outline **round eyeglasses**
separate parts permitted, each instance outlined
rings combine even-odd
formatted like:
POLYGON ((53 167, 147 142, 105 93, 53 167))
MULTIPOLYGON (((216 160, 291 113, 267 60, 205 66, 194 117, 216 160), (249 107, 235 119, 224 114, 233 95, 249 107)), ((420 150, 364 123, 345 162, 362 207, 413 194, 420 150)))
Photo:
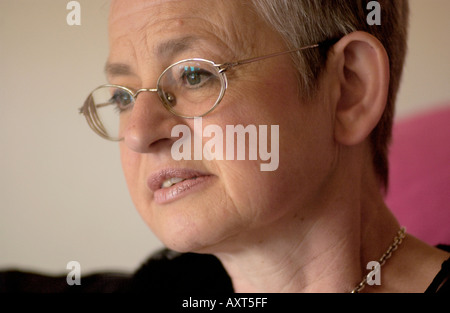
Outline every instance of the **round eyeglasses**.
POLYGON ((195 118, 204 116, 216 108, 224 96, 227 86, 227 78, 225 72, 229 69, 239 65, 246 64, 268 58, 312 48, 320 47, 316 44, 296 49, 228 63, 218 64, 208 60, 197 58, 178 61, 165 69, 159 77, 155 89, 140 89, 135 91, 123 86, 108 84, 98 87, 92 91, 79 111, 84 114, 89 125, 94 132, 107 140, 119 141, 123 139, 137 96, 142 92, 156 92, 165 108, 174 115, 184 118, 195 118))

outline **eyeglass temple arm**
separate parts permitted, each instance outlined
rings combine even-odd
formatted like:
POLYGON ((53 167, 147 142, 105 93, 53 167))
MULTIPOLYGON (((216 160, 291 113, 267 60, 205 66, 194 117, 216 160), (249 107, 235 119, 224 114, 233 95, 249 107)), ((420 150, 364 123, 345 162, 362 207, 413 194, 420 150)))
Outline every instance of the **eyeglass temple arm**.
POLYGON ((338 40, 339 39, 331 39, 319 43, 307 46, 297 49, 286 51, 274 53, 267 55, 237 61, 233 62, 224 63, 219 65, 219 72, 223 72, 230 68, 240 65, 249 63, 254 62, 265 59, 282 55, 300 51, 314 48, 323 47, 327 48, 335 44, 338 40))

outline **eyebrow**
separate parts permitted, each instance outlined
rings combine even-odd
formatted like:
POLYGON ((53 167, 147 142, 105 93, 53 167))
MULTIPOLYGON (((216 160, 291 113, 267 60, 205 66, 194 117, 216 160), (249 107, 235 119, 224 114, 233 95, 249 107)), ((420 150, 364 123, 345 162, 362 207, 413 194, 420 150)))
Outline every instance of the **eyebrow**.
MULTIPOLYGON (((193 36, 181 37, 183 38, 172 39, 164 42, 158 45, 155 50, 155 53, 158 58, 166 58, 178 54, 191 48, 193 44, 199 39, 193 36)), ((122 63, 111 63, 107 62, 105 65, 104 71, 108 77, 125 76, 135 75, 134 74, 129 65, 122 63)))
POLYGON ((121 63, 109 63, 109 62, 105 64, 105 66, 104 71, 108 77, 123 76, 128 76, 133 74, 129 65, 121 63))
POLYGON ((187 36, 187 37, 178 38, 169 40, 162 43, 157 46, 155 52, 158 57, 163 57, 172 56, 187 50, 191 48, 192 47, 194 43, 198 41, 198 37, 191 36, 187 36))

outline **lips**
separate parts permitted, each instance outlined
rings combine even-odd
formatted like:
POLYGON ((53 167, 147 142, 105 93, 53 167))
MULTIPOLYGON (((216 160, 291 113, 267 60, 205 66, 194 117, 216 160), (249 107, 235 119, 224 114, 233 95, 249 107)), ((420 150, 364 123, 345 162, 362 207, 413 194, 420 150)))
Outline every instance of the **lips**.
POLYGON ((149 176, 147 182, 148 188, 154 192, 154 200, 158 203, 163 204, 179 198, 198 188, 210 179, 213 176, 199 171, 188 169, 165 169, 149 176))

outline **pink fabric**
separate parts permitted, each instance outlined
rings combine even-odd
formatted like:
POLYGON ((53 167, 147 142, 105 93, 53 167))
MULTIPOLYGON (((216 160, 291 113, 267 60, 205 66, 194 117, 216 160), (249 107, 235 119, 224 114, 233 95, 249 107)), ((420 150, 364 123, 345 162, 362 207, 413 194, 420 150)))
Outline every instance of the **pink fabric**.
POLYGON ((398 122, 394 125, 393 138, 390 155, 390 185, 386 200, 388 205, 401 224, 407 227, 407 232, 432 245, 441 244, 450 244, 450 105, 444 108, 421 114, 398 122))

